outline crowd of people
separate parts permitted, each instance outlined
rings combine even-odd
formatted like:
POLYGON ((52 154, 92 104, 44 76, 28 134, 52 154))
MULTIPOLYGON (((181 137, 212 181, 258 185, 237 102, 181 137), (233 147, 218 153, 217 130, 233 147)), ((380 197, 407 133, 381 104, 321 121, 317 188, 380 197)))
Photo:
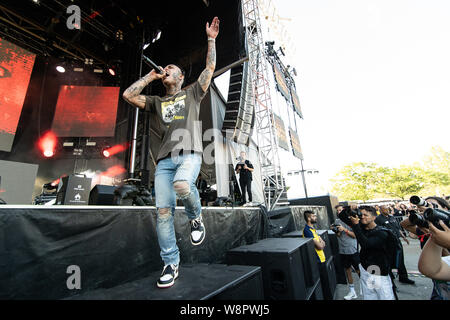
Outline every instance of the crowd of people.
MULTIPOLYGON (((419 239, 420 247, 422 251, 417 263, 419 272, 432 280, 433 286, 430 300, 450 300, 450 204, 445 198, 437 197, 430 197, 423 199, 420 199, 420 204, 406 203, 390 203, 367 205, 336 205, 338 216, 331 229, 337 234, 340 257, 346 274, 349 292, 343 299, 348 300, 359 298, 355 289, 352 271, 359 277, 361 295, 364 300, 398 300, 397 291, 393 270, 397 270, 398 281, 405 284, 414 285, 414 281, 409 279, 404 260, 404 252, 402 242, 410 243, 409 239, 419 239)), ((314 238, 317 254, 320 261, 321 254, 325 244, 320 241, 313 226, 316 221, 314 214, 308 211, 305 215, 306 226, 304 232, 304 236, 314 238)))

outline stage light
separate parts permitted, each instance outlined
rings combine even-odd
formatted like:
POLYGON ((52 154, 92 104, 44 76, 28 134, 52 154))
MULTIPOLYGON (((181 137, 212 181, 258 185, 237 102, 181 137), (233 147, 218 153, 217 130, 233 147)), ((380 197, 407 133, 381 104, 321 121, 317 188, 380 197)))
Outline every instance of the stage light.
POLYGON ((108 71, 111 76, 115 76, 116 74, 115 69, 114 71, 114 67, 113 69, 112 67, 108 69, 108 71))
POLYGON ((59 65, 56 67, 56 70, 61 73, 64 73, 65 72, 65 68, 63 66, 59 65))
POLYGON ((94 71, 93 69, 94 73, 103 73, 104 72, 103 69, 94 69, 94 71))
POLYGON ((45 150, 43 154, 45 157, 49 158, 53 156, 54 154, 55 153, 51 150, 45 150))
POLYGON ((109 158, 111 155, 109 151, 107 150, 103 150, 103 155, 105 158, 109 158))
POLYGON ((122 145, 116 145, 112 147, 105 147, 107 148, 103 149, 102 154, 104 157, 108 158, 119 153, 123 152, 128 149, 128 144, 126 145, 120 144, 122 145))
POLYGON ((38 143, 39 147, 42 152, 43 155, 47 158, 53 157, 54 156, 57 143, 57 138, 56 136, 53 132, 49 131, 48 132, 44 134, 41 138, 38 143))

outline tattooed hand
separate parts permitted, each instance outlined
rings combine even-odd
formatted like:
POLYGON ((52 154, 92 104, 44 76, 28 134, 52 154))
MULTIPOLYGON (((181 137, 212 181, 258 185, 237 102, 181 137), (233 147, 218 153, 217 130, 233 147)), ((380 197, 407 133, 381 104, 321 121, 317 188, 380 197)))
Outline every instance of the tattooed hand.
POLYGON ((214 18, 210 26, 208 22, 206 24, 206 33, 209 38, 217 39, 216 38, 219 32, 219 28, 220 20, 217 18, 219 17, 214 17, 214 18))

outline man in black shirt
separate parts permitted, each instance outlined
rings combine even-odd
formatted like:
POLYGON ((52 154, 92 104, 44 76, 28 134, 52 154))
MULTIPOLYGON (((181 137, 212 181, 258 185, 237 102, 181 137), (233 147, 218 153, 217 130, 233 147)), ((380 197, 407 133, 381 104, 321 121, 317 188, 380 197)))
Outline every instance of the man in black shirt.
MULTIPOLYGON (((381 214, 376 218, 375 223, 380 226, 385 227, 393 231, 393 232, 398 238, 402 237, 409 245, 409 240, 401 233, 400 228, 401 228, 398 222, 395 217, 389 214, 389 208, 386 206, 381 206, 381 214)), ((403 246, 401 246, 401 250, 399 250, 400 253, 398 263, 398 268, 399 282, 407 284, 414 284, 415 282, 408 278, 408 274, 405 266, 404 259, 404 255, 403 246)), ((401 241, 398 242, 401 244, 401 241)))
POLYGON ((250 161, 246 159, 246 152, 242 151, 240 154, 240 160, 236 166, 235 170, 236 174, 240 174, 239 180, 241 189, 242 197, 240 205, 244 205, 246 202, 246 190, 248 193, 249 202, 252 202, 251 181, 252 183, 252 173, 254 170, 254 168, 250 161))
POLYGON ((390 267, 389 258, 387 254, 388 238, 388 233, 376 224, 375 220, 377 216, 376 210, 373 207, 365 206, 360 207, 361 218, 351 216, 352 228, 361 247, 360 254, 360 282, 364 300, 394 300, 395 298, 391 279, 389 275, 390 267))

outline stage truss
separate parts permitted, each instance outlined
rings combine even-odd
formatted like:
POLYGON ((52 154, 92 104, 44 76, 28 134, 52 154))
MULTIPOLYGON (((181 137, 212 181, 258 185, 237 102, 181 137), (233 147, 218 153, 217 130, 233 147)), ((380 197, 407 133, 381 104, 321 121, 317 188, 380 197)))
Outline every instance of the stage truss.
POLYGON ((278 150, 278 144, 273 119, 272 103, 271 99, 270 86, 268 79, 267 63, 262 33, 259 9, 257 0, 243 0, 242 4, 244 21, 246 33, 246 42, 249 58, 250 76, 252 87, 253 99, 247 100, 247 103, 254 103, 256 119, 255 126, 259 151, 259 158, 261 166, 261 173, 263 180, 264 193, 266 206, 269 210, 273 210, 277 205, 289 204, 279 201, 281 197, 286 191, 284 180, 282 176, 280 160, 278 150))

